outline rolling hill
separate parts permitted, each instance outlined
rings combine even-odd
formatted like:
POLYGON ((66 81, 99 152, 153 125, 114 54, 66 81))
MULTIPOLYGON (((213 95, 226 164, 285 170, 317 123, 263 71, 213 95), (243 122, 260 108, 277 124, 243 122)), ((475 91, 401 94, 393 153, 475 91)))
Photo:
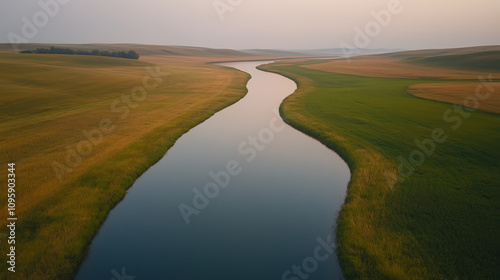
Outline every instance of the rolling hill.
MULTIPOLYGON (((133 49, 141 55, 160 55, 183 56, 201 56, 205 57, 210 56, 228 56, 235 57, 252 56, 252 54, 234 50, 224 49, 216 49, 196 47, 180 46, 160 46, 154 45, 132 44, 42 44, 35 43, 31 44, 19 44, 19 50, 32 50, 38 48, 48 48, 52 46, 64 48, 69 48, 73 49, 86 50, 90 51, 95 49, 113 51, 125 51, 133 49)), ((0 51, 5 51, 12 52, 14 51, 11 44, 0 44, 0 51)))
POLYGON ((443 67, 450 68, 454 68, 476 70, 487 70, 500 71, 500 50, 496 51, 492 51, 480 52, 465 54, 444 55, 425 57, 421 57, 407 58, 406 61, 412 63, 423 65, 443 67))

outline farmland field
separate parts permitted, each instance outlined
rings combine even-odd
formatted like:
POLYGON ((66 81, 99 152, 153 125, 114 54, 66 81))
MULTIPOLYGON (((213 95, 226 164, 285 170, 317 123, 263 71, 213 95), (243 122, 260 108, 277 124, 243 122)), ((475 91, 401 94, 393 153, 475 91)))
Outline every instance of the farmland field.
MULTIPOLYGON (((340 262, 348 279, 456 279, 494 279, 500 272, 498 267, 500 246, 498 237, 500 233, 500 164, 500 116, 460 106, 417 98, 407 93, 407 88, 415 84, 442 83, 447 79, 429 79, 433 74, 427 71, 425 77, 407 70, 390 72, 395 74, 402 73, 406 77, 370 77, 369 69, 364 68, 360 76, 354 75, 356 66, 340 61, 299 61, 295 62, 281 62, 264 66, 266 70, 280 73, 295 80, 300 88, 282 104, 281 112, 287 122, 298 129, 316 138, 339 153, 349 164, 353 173, 346 200, 339 218, 337 237, 340 262), (351 74, 334 73, 338 70, 351 74), (345 64, 344 68, 333 65, 345 64)), ((458 69, 451 78, 455 83, 458 75, 478 76, 458 69)), ((447 73, 442 69, 435 69, 440 76, 447 73)), ((390 67, 399 62, 389 61, 390 67)), ((479 102, 489 103, 487 97, 479 102)), ((486 86, 481 93, 487 96, 486 86)), ((362 65, 363 60, 359 58, 358 64, 362 65)), ((469 97, 476 93, 471 91, 469 97)))
MULTIPOLYGON (((0 152, 3 163, 15 161, 18 186, 16 190, 17 238, 16 253, 23 258, 17 265, 17 279, 71 279, 85 255, 90 242, 111 209, 123 198, 127 189, 141 173, 161 158, 180 136, 221 109, 235 102, 245 95, 248 75, 234 70, 206 64, 207 58, 171 58, 156 62, 155 58, 136 60, 104 57, 0 53, 0 133, 0 152)), ((1 199, 1 227, 6 227, 7 199, 1 199)), ((7 252, 7 242, 1 241, 2 252, 7 252)), ((1 279, 9 272, 5 269, 0 271, 1 279)), ((4 264, 8 257, 3 253, 0 259, 4 264)), ((6 177, 2 177, 0 184, 7 185, 6 177)))

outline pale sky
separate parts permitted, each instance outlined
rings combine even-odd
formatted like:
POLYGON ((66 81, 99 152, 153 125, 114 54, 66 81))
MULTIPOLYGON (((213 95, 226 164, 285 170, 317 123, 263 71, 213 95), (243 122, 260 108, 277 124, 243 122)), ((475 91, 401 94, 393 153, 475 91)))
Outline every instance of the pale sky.
POLYGON ((390 22, 384 26, 379 25, 380 31, 372 24, 374 35, 369 38, 366 48, 411 49, 456 47, 486 45, 500 45, 500 0, 324 0, 35 0, 2 0, 0 15, 0 42, 8 43, 13 36, 32 43, 135 43, 165 45, 176 45, 240 49, 263 48, 300 49, 336 48, 343 42, 353 45, 357 26, 362 30, 374 19, 372 13, 387 9, 389 3, 399 3, 398 14, 392 12, 390 22), (39 4, 49 2, 49 14, 39 4), (27 27, 32 24, 36 31, 27 27), (219 7, 219 13, 215 7, 216 3, 219 7))

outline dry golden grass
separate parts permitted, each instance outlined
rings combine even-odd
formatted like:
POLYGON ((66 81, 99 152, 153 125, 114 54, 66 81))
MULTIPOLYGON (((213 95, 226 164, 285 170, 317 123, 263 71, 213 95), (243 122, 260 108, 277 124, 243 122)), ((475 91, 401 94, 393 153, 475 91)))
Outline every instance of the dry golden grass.
MULTIPOLYGON (((17 279, 69 279, 73 276, 93 237, 109 211, 124 195, 126 190, 141 173, 158 160, 181 135, 216 112, 240 99, 246 92, 245 85, 249 75, 238 71, 204 63, 211 59, 201 58, 145 58, 141 61, 135 61, 112 58, 53 55, 29 55, 0 53, 0 147, 1 161, 5 174, 8 162, 16 162, 16 197, 17 235, 16 254, 20 256, 16 268, 17 279), (51 165, 56 161, 64 165, 68 146, 74 149, 79 142, 86 139, 82 131, 97 129, 102 119, 110 119, 115 127, 113 132, 104 135, 103 139, 82 162, 59 180, 51 165), (120 119, 121 113, 111 111, 111 104, 123 95, 129 95, 134 87, 143 85, 143 78, 149 75, 146 66, 156 68, 156 64, 160 66, 163 82, 156 88, 150 91, 143 101, 134 101, 128 117, 120 119)), ((7 214, 6 198, 0 201, 0 226, 5 229, 7 214)), ((0 244, 1 252, 7 252, 7 244, 3 238, 0 244)), ((1 176, 0 184, 5 186, 7 176, 1 176)), ((6 277, 7 269, 0 271, 0 279, 6 277)), ((7 254, 2 254, 1 261, 5 263, 7 254)), ((123 102, 117 106, 125 107, 123 102)))
POLYGON ((334 60, 324 63, 308 65, 303 67, 311 69, 335 73, 372 77, 395 78, 422 79, 477 79, 479 74, 489 74, 487 73, 479 73, 475 71, 460 70, 419 65, 409 64, 400 59, 371 56, 355 58, 350 60, 342 59, 334 60))
MULTIPOLYGON (((169 74, 160 88, 149 94, 146 100, 137 104, 137 108, 130 110, 130 116, 124 121, 118 120, 110 108, 113 100, 123 94, 128 94, 133 87, 142 84, 142 78, 149 74, 143 67, 121 67, 117 69, 97 68, 79 70, 61 69, 57 66, 38 65, 18 66, 25 71, 16 73, 10 67, 9 76, 3 75, 2 80, 13 80, 16 75, 27 85, 2 83, 1 105, 6 109, 14 103, 25 104, 32 101, 35 106, 26 107, 23 115, 2 116, 1 132, 9 137, 0 140, 2 154, 15 161, 18 167, 17 174, 25 183, 19 195, 29 201, 25 206, 24 199, 18 202, 19 214, 31 211, 32 207, 62 186, 52 170, 51 163, 55 160, 62 163, 66 154, 65 146, 73 145, 86 138, 82 133, 82 129, 91 130, 97 128, 101 119, 108 118, 115 121, 116 129, 112 134, 106 136, 104 140, 82 164, 64 177, 69 181, 76 178, 96 162, 106 158, 159 127, 172 122, 189 112, 202 110, 221 95, 236 95, 227 91, 229 87, 234 86, 241 82, 242 75, 236 75, 230 71, 216 66, 181 62, 170 59, 168 65, 161 65, 162 72, 169 74), (49 87, 38 86, 42 81, 56 84, 66 80, 64 87, 76 87, 58 95, 49 87), (52 103, 45 108, 40 103, 36 103, 38 98, 44 99, 53 97, 52 103), (65 105, 69 98, 65 94, 82 97, 75 97, 76 104, 65 105), (28 77, 30 69, 39 74, 28 77), (99 95, 86 93, 99 89, 99 95), (72 79, 82 81, 76 84, 72 79), (14 92, 22 94, 8 94, 14 92), (111 86, 117 83, 121 85, 111 86)), ((55 90, 64 90, 57 86, 55 90)), ((22 110, 15 108, 18 114, 22 110)))
MULTIPOLYGON (((480 82, 468 82, 456 83, 450 82, 448 83, 440 83, 418 84, 410 86, 408 92, 413 95, 418 97, 456 104, 464 105, 464 102, 468 97, 475 96, 476 90, 480 82)), ((479 102, 478 106, 478 110, 500 114, 500 94, 491 94, 488 98, 479 102)), ((486 85, 492 88, 496 93, 500 93, 500 83, 487 83, 486 85)), ((486 88, 482 88, 481 94, 486 92, 486 88)), ((472 101, 469 105, 474 106, 472 101)))

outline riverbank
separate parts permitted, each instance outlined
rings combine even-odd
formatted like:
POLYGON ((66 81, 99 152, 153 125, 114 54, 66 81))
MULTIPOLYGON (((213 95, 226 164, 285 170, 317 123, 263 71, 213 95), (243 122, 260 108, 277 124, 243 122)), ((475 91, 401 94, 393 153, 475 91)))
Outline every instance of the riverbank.
MULTIPOLYGON (((247 74, 234 70, 206 64, 209 58, 169 58, 162 60, 153 58, 136 61, 102 57, 0 53, 0 63, 2 71, 1 120, 0 130, 5 137, 0 140, 2 163, 14 162, 16 166, 16 214, 18 218, 16 232, 16 255, 23 256, 16 260, 16 279, 72 279, 86 254, 89 245, 110 211, 125 195, 127 190, 140 175, 163 156, 180 136, 222 109, 241 99, 246 93, 247 74)), ((0 218, 5 229, 7 206, 4 199, 0 218)), ((7 242, 1 242, 2 252, 7 252, 7 242)), ((7 269, 0 271, 0 278, 7 277, 7 269)), ((6 185, 7 176, 3 176, 0 183, 6 185)), ((0 259, 6 264, 6 253, 0 259)))
POLYGON ((96 279, 116 268, 125 267, 130 275, 146 279, 239 279, 244 280, 292 278, 298 271, 292 268, 298 263, 310 278, 324 279, 336 278, 341 272, 334 250, 329 246, 313 260, 308 257, 319 244, 331 244, 332 226, 344 200, 350 174, 347 166, 338 155, 313 139, 285 124, 276 112, 284 99, 295 91, 297 85, 288 78, 254 69, 262 62, 233 62, 221 64, 250 74, 253 78, 247 83, 248 92, 244 99, 218 113, 182 136, 163 158, 140 177, 128 191, 127 195, 112 211, 92 242, 90 250, 75 279, 96 279), (148 229, 148 238, 144 239, 143 227, 148 229), (111 256, 109 252, 121 252, 111 256))
POLYGON ((496 252, 500 245, 496 239, 500 219, 498 191, 494 186, 500 179, 495 158, 500 157, 499 136, 500 118, 496 115, 476 111, 471 118, 461 119, 460 127, 456 129, 458 114, 454 113, 454 121, 443 121, 443 116, 453 105, 419 99, 407 94, 406 90, 411 84, 439 82, 435 80, 376 78, 340 74, 308 69, 322 61, 303 62, 282 62, 263 66, 262 69, 284 75, 297 82, 299 89, 284 101, 280 110, 287 123, 320 141, 343 157, 351 168, 352 174, 347 197, 338 221, 337 241, 339 259, 345 275, 349 279, 469 279, 490 279, 499 273, 494 263, 499 261, 496 252), (411 153, 423 154, 416 166, 410 166, 405 178, 399 171, 401 155, 404 162, 411 162, 411 153), (434 145, 427 144, 428 150, 421 151, 415 140, 431 143, 426 139, 435 139, 434 145), (446 140, 433 138, 433 130, 442 128, 446 140))

